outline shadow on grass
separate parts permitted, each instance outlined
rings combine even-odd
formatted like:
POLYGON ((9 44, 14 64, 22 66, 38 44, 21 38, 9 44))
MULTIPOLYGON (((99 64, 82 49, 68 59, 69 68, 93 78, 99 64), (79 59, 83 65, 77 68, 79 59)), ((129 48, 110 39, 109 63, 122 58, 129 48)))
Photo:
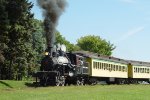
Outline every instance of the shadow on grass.
POLYGON ((14 88, 7 83, 2 81, 1 81, 0 80, 0 84, 2 84, 10 88, 14 88))
POLYGON ((39 82, 35 82, 31 83, 27 82, 24 84, 28 87, 35 87, 33 88, 42 87, 47 87, 52 86, 52 87, 56 85, 49 85, 51 84, 44 85, 46 84, 41 85, 39 82))
POLYGON ((28 87, 35 87, 33 88, 39 87, 39 84, 37 83, 33 83, 35 82, 31 83, 27 82, 24 84, 28 87))

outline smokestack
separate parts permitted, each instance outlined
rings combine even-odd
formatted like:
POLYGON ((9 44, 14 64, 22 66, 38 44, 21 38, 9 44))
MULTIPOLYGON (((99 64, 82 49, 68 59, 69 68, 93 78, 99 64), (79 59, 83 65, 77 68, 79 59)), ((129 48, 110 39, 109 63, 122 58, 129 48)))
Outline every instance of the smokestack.
POLYGON ((56 27, 58 23, 58 20, 62 13, 64 12, 66 4, 66 0, 37 0, 39 5, 43 10, 43 14, 45 18, 44 20, 44 24, 46 35, 47 45, 48 49, 54 48, 53 47, 53 46, 55 42, 55 37, 56 27))

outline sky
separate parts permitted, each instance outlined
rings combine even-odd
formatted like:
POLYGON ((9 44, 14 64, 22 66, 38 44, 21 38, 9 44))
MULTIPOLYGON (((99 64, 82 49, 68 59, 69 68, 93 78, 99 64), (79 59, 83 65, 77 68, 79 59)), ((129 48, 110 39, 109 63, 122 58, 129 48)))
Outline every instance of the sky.
MULTIPOLYGON (((94 35, 99 36, 103 39, 109 41, 116 46, 116 48, 113 52, 112 56, 124 59, 132 60, 145 61, 150 61, 150 44, 149 46, 150 40, 150 0, 67 0, 68 3, 65 11, 59 20, 59 25, 58 23, 57 29, 66 39, 72 43, 76 44, 78 39, 83 36, 90 35, 94 35)), ((33 2, 35 6, 31 9, 34 14, 36 19, 43 20, 44 18, 42 15, 42 11, 38 6, 36 2, 36 0, 28 0, 33 2)))

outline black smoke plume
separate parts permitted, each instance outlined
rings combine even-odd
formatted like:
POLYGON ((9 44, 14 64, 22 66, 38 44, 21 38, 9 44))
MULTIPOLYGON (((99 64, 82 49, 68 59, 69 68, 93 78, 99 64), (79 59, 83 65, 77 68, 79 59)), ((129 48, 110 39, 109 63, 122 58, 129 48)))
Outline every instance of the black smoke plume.
POLYGON ((58 20, 62 13, 64 12, 66 4, 66 0, 37 0, 39 5, 43 10, 43 14, 45 18, 44 20, 44 24, 46 35, 47 44, 48 48, 52 48, 54 43, 55 43, 55 35, 56 27, 58 23, 58 20))

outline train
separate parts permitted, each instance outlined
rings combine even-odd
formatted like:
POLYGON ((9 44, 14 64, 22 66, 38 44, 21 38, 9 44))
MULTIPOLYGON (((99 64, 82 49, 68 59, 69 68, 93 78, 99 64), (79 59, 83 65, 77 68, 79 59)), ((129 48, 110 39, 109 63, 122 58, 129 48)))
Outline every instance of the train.
POLYGON ((91 85, 95 85, 101 83, 99 82, 104 82, 108 84, 138 84, 143 82, 150 83, 150 63, 148 62, 137 61, 129 60, 122 59, 110 56, 99 55, 99 54, 86 51, 82 51, 66 52, 66 48, 65 45, 60 45, 60 44, 51 49, 51 52, 47 51, 44 58, 42 59, 41 64, 40 70, 38 71, 33 75, 36 79, 36 84, 38 83, 39 85, 44 86, 50 85, 55 86, 64 86, 73 84, 74 85, 87 85, 85 84, 91 85))

